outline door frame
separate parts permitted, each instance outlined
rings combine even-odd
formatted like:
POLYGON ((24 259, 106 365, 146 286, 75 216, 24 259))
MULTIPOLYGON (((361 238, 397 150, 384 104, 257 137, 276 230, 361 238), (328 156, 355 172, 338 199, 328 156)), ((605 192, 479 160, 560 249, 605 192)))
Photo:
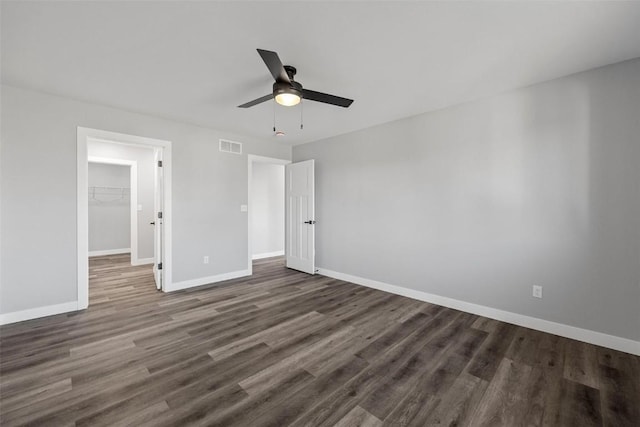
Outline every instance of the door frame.
MULTIPOLYGON (((247 209, 248 213, 247 218, 248 240, 248 250, 247 259, 248 257, 247 269, 250 275, 252 275, 253 255, 252 250, 252 205, 251 195, 252 193, 252 186, 251 186, 253 171, 253 163, 264 163, 278 165, 286 165, 291 163, 291 160, 280 159, 262 156, 247 154, 248 166, 248 189, 247 202, 248 200, 247 209)), ((285 210, 285 225, 286 223, 286 216, 287 214, 285 210)))
POLYGON ((154 155, 154 191, 153 214, 153 222, 154 226, 153 235, 154 254, 153 261, 153 270, 155 285, 158 290, 164 290, 164 270, 161 266, 159 270, 158 260, 162 263, 164 250, 164 218, 157 213, 164 212, 164 168, 160 166, 163 160, 163 148, 154 147, 153 151, 154 155))
POLYGON ((94 156, 88 156, 88 163, 107 164, 111 165, 128 166, 130 175, 130 243, 131 265, 139 265, 138 261, 138 237, 137 204, 138 199, 137 190, 137 161, 133 160, 126 160, 94 156))
POLYGON ((171 174, 172 168, 171 141, 156 139, 78 126, 77 131, 77 265, 77 298, 78 310, 86 309, 88 305, 88 233, 88 165, 89 161, 88 154, 88 142, 91 140, 95 141, 163 149, 163 167, 164 225, 163 229, 165 248, 162 261, 164 274, 163 291, 171 284, 172 254, 172 222, 171 174))

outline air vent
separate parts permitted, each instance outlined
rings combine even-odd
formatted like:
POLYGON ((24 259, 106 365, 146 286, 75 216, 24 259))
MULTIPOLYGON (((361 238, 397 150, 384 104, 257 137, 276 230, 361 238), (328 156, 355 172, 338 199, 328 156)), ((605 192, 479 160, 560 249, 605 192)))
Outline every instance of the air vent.
POLYGON ((236 154, 242 154, 242 143, 232 141, 223 139, 219 139, 219 151, 224 152, 236 154))

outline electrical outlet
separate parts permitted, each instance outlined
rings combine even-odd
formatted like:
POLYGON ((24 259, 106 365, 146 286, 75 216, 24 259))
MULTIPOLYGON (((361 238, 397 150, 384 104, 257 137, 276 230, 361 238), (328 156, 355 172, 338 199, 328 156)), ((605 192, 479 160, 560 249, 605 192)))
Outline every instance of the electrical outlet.
POLYGON ((205 264, 209 264, 209 256, 204 256, 203 259, 203 263, 205 264))
POLYGON ((542 286, 534 285, 533 288, 533 297, 540 298, 541 300, 542 296, 542 290, 543 290, 542 286))

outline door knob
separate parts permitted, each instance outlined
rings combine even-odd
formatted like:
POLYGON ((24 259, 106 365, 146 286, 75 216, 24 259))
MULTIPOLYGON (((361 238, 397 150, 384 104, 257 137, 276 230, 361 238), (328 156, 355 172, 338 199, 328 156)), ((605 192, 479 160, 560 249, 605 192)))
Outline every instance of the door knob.
POLYGON ((150 225, 155 225, 155 221, 151 222, 150 221, 150 225))
POLYGON ((316 221, 314 220, 311 220, 303 222, 306 224, 310 224, 311 225, 316 223, 316 221))

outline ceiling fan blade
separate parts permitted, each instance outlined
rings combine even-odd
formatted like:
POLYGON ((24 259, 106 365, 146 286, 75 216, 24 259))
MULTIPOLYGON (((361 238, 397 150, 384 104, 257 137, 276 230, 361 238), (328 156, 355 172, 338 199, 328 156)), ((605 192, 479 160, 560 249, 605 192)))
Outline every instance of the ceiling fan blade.
POLYGON ((277 53, 272 51, 257 49, 258 52, 262 58, 275 80, 279 82, 283 82, 290 83, 290 80, 279 57, 277 53))
POLYGON ((273 99, 273 94, 270 94, 266 95, 238 106, 238 108, 248 108, 258 104, 262 103, 271 99, 273 99))
POLYGON ((320 102, 343 107, 348 108, 353 102, 353 100, 328 94, 306 89, 302 90, 304 100, 305 99, 320 102))

